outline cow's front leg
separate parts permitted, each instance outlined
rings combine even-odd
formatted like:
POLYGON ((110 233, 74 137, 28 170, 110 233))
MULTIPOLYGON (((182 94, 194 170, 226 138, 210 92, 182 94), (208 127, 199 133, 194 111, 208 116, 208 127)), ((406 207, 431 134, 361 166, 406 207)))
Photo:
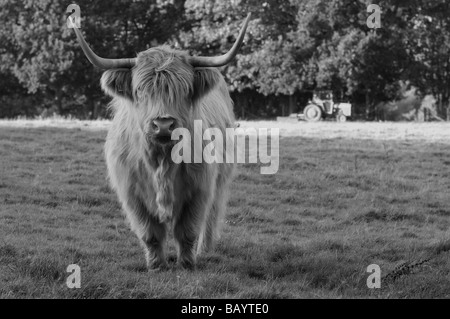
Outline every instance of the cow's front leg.
POLYGON ((149 221, 147 225, 147 230, 141 239, 144 244, 146 248, 146 258, 147 266, 149 270, 163 270, 168 269, 165 252, 165 246, 167 234, 167 227, 166 223, 160 223, 158 218, 150 216, 149 221))
POLYGON ((160 223, 159 218, 150 213, 142 201, 137 198, 130 197, 127 204, 125 207, 125 211, 127 212, 127 216, 133 230, 136 234, 145 250, 145 255, 148 269, 151 270, 164 269, 168 268, 165 253, 165 247, 167 235, 167 223, 160 223))
POLYGON ((185 203, 181 211, 174 220, 174 236, 177 246, 177 264, 183 268, 190 269, 195 269, 196 257, 194 245, 199 236, 206 212, 211 203, 211 194, 199 191, 189 201, 185 203))

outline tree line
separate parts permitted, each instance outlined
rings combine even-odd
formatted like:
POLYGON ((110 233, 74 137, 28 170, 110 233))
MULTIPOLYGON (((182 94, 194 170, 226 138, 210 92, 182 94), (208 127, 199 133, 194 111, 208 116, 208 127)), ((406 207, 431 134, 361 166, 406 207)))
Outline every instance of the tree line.
MULTIPOLYGON (((390 119, 399 107, 394 101, 401 101, 412 87, 419 98, 432 94, 437 117, 450 120, 450 3, 445 0, 382 0, 375 2, 380 8, 380 29, 369 28, 367 7, 375 1, 367 0, 132 0, 68 1, 46 0, 3 0, 0 6, 0 117, 34 116, 50 114, 70 115, 80 118, 108 117, 107 99, 101 92, 99 82, 102 71, 93 67, 84 56, 76 41, 75 33, 66 26, 66 8, 71 2, 81 7, 81 28, 89 44, 102 57, 135 57, 136 53, 157 45, 168 44, 178 49, 199 55, 216 55, 224 53, 231 47, 247 13, 253 12, 244 44, 236 59, 221 70, 228 84, 235 106, 236 115, 240 118, 269 118, 301 111, 314 90, 330 88, 338 99, 352 101, 355 118, 370 120, 390 119)), ((409 104, 416 109, 421 106, 416 99, 409 104)))

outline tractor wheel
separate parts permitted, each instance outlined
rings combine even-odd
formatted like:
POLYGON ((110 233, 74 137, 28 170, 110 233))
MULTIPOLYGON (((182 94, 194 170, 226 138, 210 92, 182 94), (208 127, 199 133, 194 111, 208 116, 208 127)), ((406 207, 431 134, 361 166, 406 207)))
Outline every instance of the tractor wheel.
POLYGON ((339 122, 344 122, 348 119, 347 118, 344 114, 338 114, 336 117, 336 121, 339 122))
POLYGON ((315 122, 319 121, 322 117, 322 111, 320 107, 314 104, 310 104, 306 106, 304 110, 304 116, 306 121, 311 122, 315 122))

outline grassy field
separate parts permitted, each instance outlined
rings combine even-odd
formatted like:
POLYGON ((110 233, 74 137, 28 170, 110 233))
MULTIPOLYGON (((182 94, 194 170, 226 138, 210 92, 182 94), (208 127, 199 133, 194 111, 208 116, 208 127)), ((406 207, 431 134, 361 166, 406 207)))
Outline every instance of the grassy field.
MULTIPOLYGON (((96 127, 81 123, 64 128, 1 122, 0 131, 0 298, 262 298, 450 298, 450 132, 450 127, 445 124, 436 124, 430 127, 411 124, 344 123, 282 124, 284 137, 280 138, 280 169, 276 175, 260 175, 259 165, 241 163, 234 181, 222 237, 214 252, 200 256, 196 272, 174 270, 158 273, 147 273, 143 252, 134 234, 128 229, 115 196, 108 186, 103 151, 107 123, 96 127), (381 289, 370 289, 366 286, 367 268, 371 264, 379 264, 382 272, 381 289), (67 266, 74 263, 81 267, 81 289, 66 288, 67 266)), ((172 238, 169 247, 172 264, 175 256, 172 238)))

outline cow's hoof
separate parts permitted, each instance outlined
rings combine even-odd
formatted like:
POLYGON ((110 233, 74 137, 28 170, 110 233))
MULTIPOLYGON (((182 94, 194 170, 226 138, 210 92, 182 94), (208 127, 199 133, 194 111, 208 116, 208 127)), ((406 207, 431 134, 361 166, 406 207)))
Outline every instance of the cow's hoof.
POLYGON ((177 264, 177 268, 179 269, 193 271, 197 268, 196 267, 195 263, 191 261, 184 260, 182 261, 178 261, 177 264))
POLYGON ((165 271, 169 270, 169 267, 167 263, 165 261, 164 263, 160 262, 154 262, 152 263, 148 263, 147 268, 149 273, 150 272, 158 272, 165 271))
POLYGON ((170 268, 167 266, 158 266, 160 267, 156 267, 148 268, 148 272, 151 273, 155 273, 168 271, 170 268))

